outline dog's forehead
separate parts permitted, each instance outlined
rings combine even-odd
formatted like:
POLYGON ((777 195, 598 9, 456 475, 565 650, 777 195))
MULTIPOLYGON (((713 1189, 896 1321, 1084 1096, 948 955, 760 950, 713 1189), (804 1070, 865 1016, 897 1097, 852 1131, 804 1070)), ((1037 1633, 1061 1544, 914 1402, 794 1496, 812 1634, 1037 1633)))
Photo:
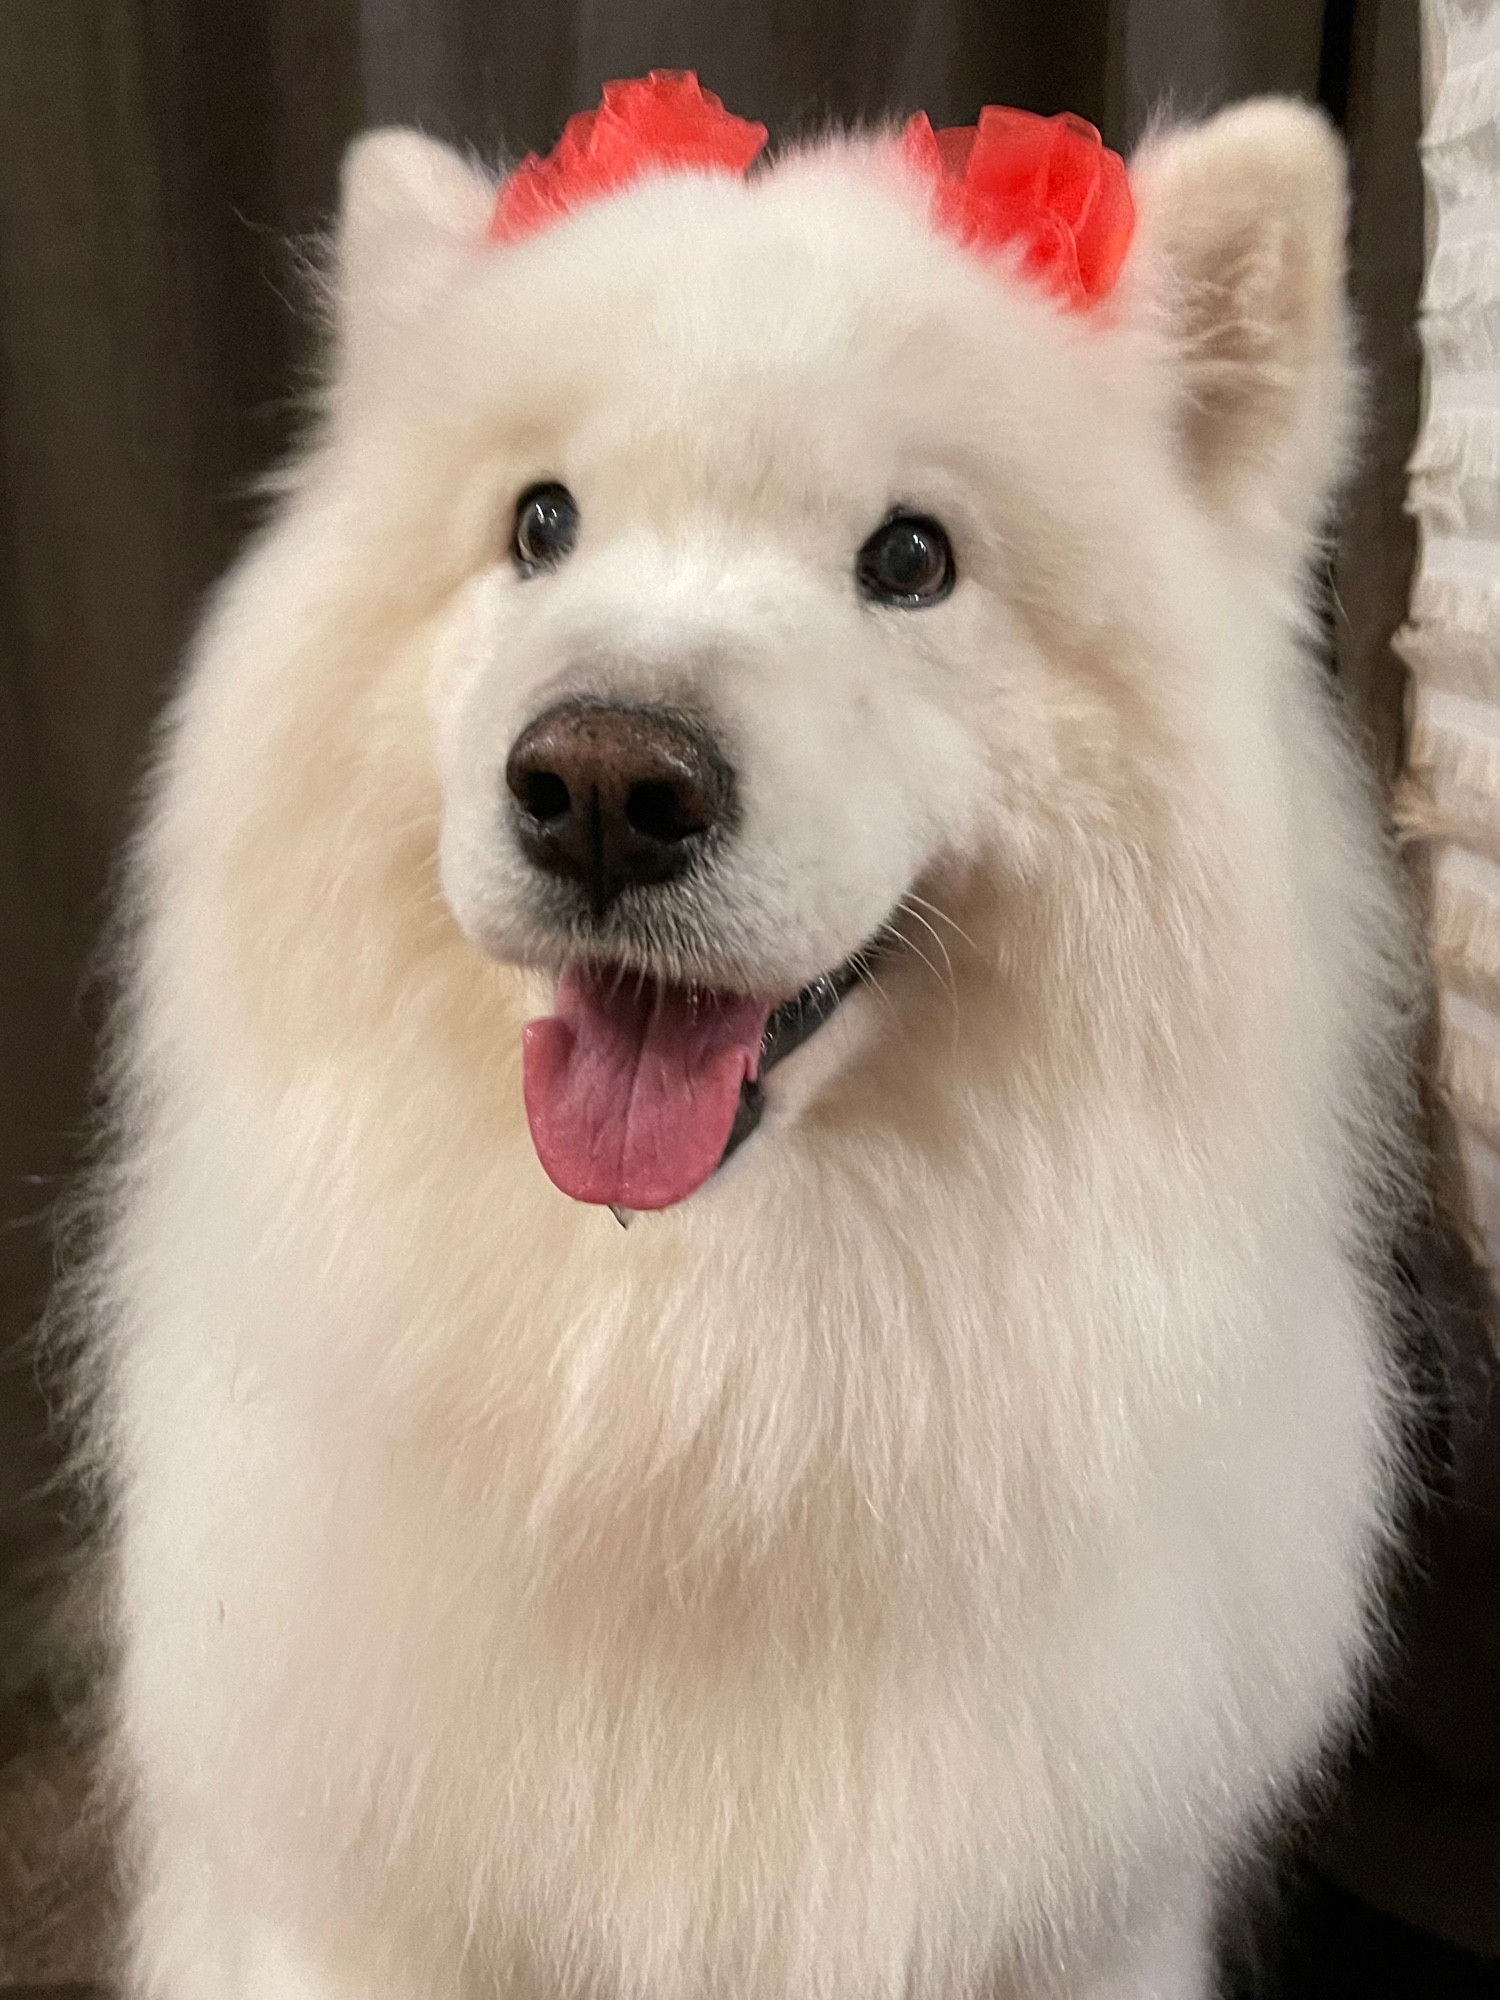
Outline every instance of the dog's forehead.
MULTIPOLYGON (((676 428, 711 445, 727 419, 742 425, 750 412, 762 442, 798 436, 807 444, 867 425, 873 411, 916 412, 933 380, 990 363, 1001 380, 1006 345, 1036 340, 1036 309, 1007 297, 1007 288, 976 276, 931 233, 909 199, 857 165, 809 164, 750 183, 671 176, 594 207, 499 259, 482 293, 485 394, 533 424, 570 432, 676 428)), ((951 396, 938 401, 948 414, 962 404, 951 396)))
POLYGON ((847 342, 861 325, 934 313, 932 274, 945 260, 910 208, 893 191, 852 169, 819 171, 782 169, 751 183, 698 176, 664 176, 590 207, 534 241, 515 275, 532 288, 537 311, 566 320, 585 340, 591 332, 612 352, 627 353, 640 344, 682 363, 814 360, 847 342), (925 287, 917 264, 929 264, 925 287))

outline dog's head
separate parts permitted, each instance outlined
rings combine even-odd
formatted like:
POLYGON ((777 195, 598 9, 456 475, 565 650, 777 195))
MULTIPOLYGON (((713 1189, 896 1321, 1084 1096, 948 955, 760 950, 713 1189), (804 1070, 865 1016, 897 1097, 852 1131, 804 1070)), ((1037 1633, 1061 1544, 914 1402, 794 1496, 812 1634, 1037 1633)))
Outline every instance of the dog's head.
POLYGON ((1335 143, 1312 113, 1265 103, 1160 144, 1136 169, 1141 228, 1118 287, 1091 311, 1067 311, 1004 259, 984 261, 934 231, 922 192, 889 144, 849 141, 793 157, 750 179, 677 172, 647 178, 510 245, 489 240, 494 185, 435 144, 404 133, 366 138, 350 159, 340 247, 340 360, 332 445, 383 479, 399 464, 424 534, 446 542, 458 581, 424 628, 445 896, 473 948, 556 976, 555 1013, 528 1029, 525 1091, 545 1168, 570 1195, 629 1208, 665 1206, 692 1192, 771 1108, 805 1100, 834 1065, 888 1032, 874 984, 896 992, 908 957, 958 985, 1048 882, 1076 885, 1075 928, 1111 922, 1087 859, 1166 840, 1184 787, 1218 792, 1227 819, 1259 726, 1227 655, 1292 574, 1297 541, 1332 470, 1341 428, 1340 169, 1335 143))

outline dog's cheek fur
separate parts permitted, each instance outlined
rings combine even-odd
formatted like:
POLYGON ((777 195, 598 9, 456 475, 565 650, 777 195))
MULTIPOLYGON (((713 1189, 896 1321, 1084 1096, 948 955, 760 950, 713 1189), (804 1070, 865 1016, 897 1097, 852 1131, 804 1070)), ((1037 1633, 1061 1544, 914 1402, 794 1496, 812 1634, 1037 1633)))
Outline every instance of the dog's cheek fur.
MULTIPOLYGON (((430 690, 436 637, 483 541, 454 550, 445 465, 376 387, 402 342, 350 363, 365 388, 214 612, 170 727, 138 857, 119 1175, 93 1294, 110 1376, 98 1423, 118 1502, 126 1653, 118 1711, 140 1845, 137 1983, 150 1996, 284 1995, 283 1973, 245 1971, 279 1929, 330 1992, 619 1992, 648 2000, 975 1996, 1009 1972, 1028 1995, 1124 1986, 1154 1926, 1199 1921, 1207 1878, 1289 1796, 1347 1714, 1369 1644, 1369 1581, 1390 1508, 1389 1392, 1363 1250, 1387 1214, 1407 976, 1402 933, 1358 781, 1296 641, 1295 528, 1316 502, 1252 357, 1220 374, 1221 445, 1200 434, 1147 210, 1136 322, 1099 334, 1097 366, 1162 416, 1118 462, 1124 493, 1065 496, 1068 467, 1034 464, 1037 517, 1072 524, 1019 563, 1005 622, 975 617, 953 707, 1011 779, 951 891, 966 932, 951 994, 908 961, 889 975, 890 1031, 685 1207, 621 1231, 547 1187, 519 1113, 524 979, 472 949, 441 896, 430 690), (981 686, 986 633, 1005 631, 994 687, 981 686)), ((1241 159, 1216 127, 1179 145, 1177 186, 1207 235, 1241 159)), ((1333 458, 1336 396, 1291 404, 1333 458)), ((1335 375, 1341 332, 1286 319, 1335 375)), ((1013 560, 1031 529, 1019 511, 998 520, 1013 560)))

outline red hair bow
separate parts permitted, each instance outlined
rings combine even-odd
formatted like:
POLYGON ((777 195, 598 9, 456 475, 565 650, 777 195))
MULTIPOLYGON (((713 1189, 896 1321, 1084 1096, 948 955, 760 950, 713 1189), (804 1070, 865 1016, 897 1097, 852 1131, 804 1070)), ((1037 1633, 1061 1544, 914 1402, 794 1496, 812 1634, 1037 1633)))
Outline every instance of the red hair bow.
POLYGON ((555 148, 544 158, 529 154, 501 187, 489 234, 494 241, 511 242, 545 226, 590 199, 615 191, 651 170, 715 171, 743 175, 766 143, 767 128, 727 114, 718 96, 703 90, 691 72, 655 70, 645 78, 606 84, 600 108, 570 117, 555 148))
POLYGON ((903 153, 910 168, 933 184, 934 218, 941 229, 962 244, 985 253, 1014 245, 1022 272, 1075 310, 1093 305, 1110 291, 1122 266, 1133 232, 1134 205, 1123 159, 1105 147, 1096 128, 1070 113, 1047 118, 1021 110, 986 106, 975 127, 934 131, 925 113, 913 115, 904 130, 903 153))
MULTIPOLYGON (((1014 246, 1022 273, 1074 310, 1093 305, 1112 288, 1129 245, 1135 215, 1124 162, 1104 146, 1095 127, 1072 115, 1044 118, 1022 111, 986 106, 976 127, 934 131, 925 114, 916 114, 906 126, 901 150, 910 169, 931 185, 934 223, 957 242, 982 254, 1014 246)), ((652 171, 745 173, 766 144, 766 127, 734 117, 689 72, 653 71, 645 78, 606 84, 599 109, 573 116, 548 156, 528 155, 500 188, 489 234, 496 242, 513 242, 652 171)))

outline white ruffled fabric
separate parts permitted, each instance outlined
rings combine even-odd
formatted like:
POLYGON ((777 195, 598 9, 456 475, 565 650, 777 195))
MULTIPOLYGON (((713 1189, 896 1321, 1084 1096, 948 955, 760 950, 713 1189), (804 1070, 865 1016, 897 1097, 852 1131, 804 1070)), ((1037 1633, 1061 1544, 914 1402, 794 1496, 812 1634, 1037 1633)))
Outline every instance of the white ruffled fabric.
POLYGON ((1408 818, 1433 844, 1430 934, 1440 987, 1439 1081, 1454 1117, 1475 1235, 1493 1268, 1500 1268, 1500 0, 1424 0, 1429 115, 1421 145, 1430 212, 1429 258, 1421 305, 1421 330, 1427 366, 1426 415, 1410 465, 1409 505, 1420 525, 1420 554, 1407 623, 1395 643, 1412 671, 1407 754, 1408 818))

